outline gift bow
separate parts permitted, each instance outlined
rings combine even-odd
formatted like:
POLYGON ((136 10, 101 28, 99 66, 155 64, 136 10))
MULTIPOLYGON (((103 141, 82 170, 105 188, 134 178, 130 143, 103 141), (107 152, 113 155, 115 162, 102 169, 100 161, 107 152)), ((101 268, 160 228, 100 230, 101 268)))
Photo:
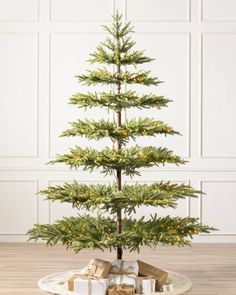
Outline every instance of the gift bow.
POLYGON ((124 277, 124 275, 131 278, 136 278, 137 276, 137 275, 134 271, 134 267, 132 266, 131 265, 126 268, 124 268, 124 263, 122 260, 119 268, 117 265, 115 265, 113 266, 110 272, 112 274, 118 274, 122 275, 120 277, 120 284, 121 284, 124 277))

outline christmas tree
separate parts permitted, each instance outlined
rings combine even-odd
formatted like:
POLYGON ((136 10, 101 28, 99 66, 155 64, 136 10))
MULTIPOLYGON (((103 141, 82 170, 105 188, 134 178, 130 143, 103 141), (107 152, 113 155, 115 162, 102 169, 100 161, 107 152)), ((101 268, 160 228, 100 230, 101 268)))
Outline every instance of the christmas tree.
POLYGON ((143 217, 139 219, 133 218, 136 208, 141 206, 168 207, 175 208, 179 199, 189 197, 198 197, 201 192, 194 189, 188 185, 161 181, 149 185, 145 184, 126 185, 122 184, 122 175, 132 176, 140 175, 139 168, 164 165, 168 163, 179 165, 186 162, 167 148, 150 146, 146 147, 136 145, 129 148, 125 145, 139 136, 173 135, 178 133, 173 128, 161 121, 149 118, 128 119, 124 120, 122 115, 126 109, 133 108, 145 109, 166 107, 170 99, 151 93, 139 95, 135 90, 127 90, 128 85, 157 86, 162 82, 157 78, 151 76, 149 71, 137 70, 137 66, 151 62, 154 58, 147 57, 144 51, 134 50, 135 43, 131 38, 133 28, 130 22, 123 23, 121 14, 117 13, 113 16, 113 22, 110 27, 103 26, 108 35, 105 41, 98 45, 94 53, 90 55, 90 62, 106 65, 104 67, 88 71, 83 75, 77 76, 80 83, 90 86, 103 85, 113 85, 113 91, 101 92, 76 93, 70 99, 70 103, 78 107, 87 109, 94 107, 106 108, 114 112, 115 120, 81 120, 71 123, 71 127, 63 132, 62 136, 83 136, 89 139, 95 139, 110 138, 113 144, 113 148, 106 147, 100 151, 90 147, 83 148, 78 145, 65 154, 57 156, 51 163, 63 163, 72 168, 77 168, 81 166, 86 170, 101 169, 102 173, 114 175, 115 181, 107 185, 95 184, 87 185, 76 181, 59 186, 51 186, 40 192, 48 200, 70 203, 74 208, 90 210, 99 209, 99 213, 96 218, 86 214, 73 217, 64 217, 53 224, 35 225, 28 233, 31 240, 43 239, 52 246, 59 242, 77 252, 85 248, 117 250, 117 259, 122 259, 123 250, 138 251, 141 246, 155 247, 159 244, 176 245, 182 246, 190 244, 190 238, 200 233, 208 233, 215 228, 201 224, 197 218, 189 217, 178 217, 151 215, 148 220, 143 217), (134 73, 127 69, 134 65, 134 73))

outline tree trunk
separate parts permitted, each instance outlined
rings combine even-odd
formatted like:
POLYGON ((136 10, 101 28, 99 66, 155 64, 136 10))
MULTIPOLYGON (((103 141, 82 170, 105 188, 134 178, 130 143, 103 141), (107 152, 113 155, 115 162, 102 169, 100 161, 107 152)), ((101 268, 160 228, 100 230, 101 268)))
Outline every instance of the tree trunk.
MULTIPOLYGON (((117 209, 117 234, 120 234, 122 230, 122 214, 121 209, 117 209)), ((118 190, 121 190, 121 171, 117 171, 117 186, 118 190)), ((121 261, 122 257, 123 251, 121 246, 119 247, 117 247, 117 259, 120 259, 121 261)))
MULTIPOLYGON (((117 234, 121 234, 122 230, 122 214, 121 209, 117 209, 117 234)), ((119 170, 117 170, 116 181, 118 191, 119 190, 121 190, 122 186, 122 180, 121 171, 119 170)), ((121 121, 121 112, 119 111, 115 114, 117 115, 116 119, 116 123, 117 127, 120 127, 122 122, 121 121)), ((123 251, 121 246, 117 247, 117 259, 119 260, 123 259, 122 258, 123 251)), ((116 148, 118 152, 121 149, 121 145, 119 141, 117 140, 116 144, 117 144, 116 148)), ((117 94, 120 94, 121 89, 121 85, 120 82, 117 86, 117 94)), ((120 66, 118 63, 117 68, 117 74, 120 74, 121 71, 120 66)))

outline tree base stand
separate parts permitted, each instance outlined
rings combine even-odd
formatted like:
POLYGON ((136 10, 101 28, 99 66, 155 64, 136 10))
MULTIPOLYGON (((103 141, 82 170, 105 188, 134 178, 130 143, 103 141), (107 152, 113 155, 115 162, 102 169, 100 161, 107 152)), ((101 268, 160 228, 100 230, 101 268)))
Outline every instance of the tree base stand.
MULTIPOLYGON (((74 274, 78 273, 79 269, 75 270, 70 270, 70 271, 51 274, 47 276, 42 278, 38 281, 38 285, 41 290, 51 293, 61 295, 73 295, 74 293, 70 291, 68 291, 67 286, 67 280, 74 274)), ((174 290, 173 295, 178 295, 183 294, 189 290, 192 286, 192 283, 190 279, 184 275, 183 275, 179 273, 168 271, 169 275, 169 278, 171 282, 174 286, 174 290)), ((158 292, 156 293, 152 293, 155 294, 166 294, 164 293, 158 292)))

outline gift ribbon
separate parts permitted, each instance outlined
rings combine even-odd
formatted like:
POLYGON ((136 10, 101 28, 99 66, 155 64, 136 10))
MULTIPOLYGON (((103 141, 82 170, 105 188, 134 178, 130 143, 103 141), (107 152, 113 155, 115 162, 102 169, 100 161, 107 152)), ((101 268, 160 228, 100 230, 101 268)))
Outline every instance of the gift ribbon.
POLYGON ((92 283, 91 278, 88 278, 88 295, 92 295, 92 283))
POLYGON ((88 280, 88 295, 92 295, 92 279, 96 279, 93 275, 89 274, 90 275, 83 274, 85 275, 81 275, 79 278, 88 280))
POLYGON ((104 283, 102 281, 104 280, 99 280, 95 275, 91 274, 77 274, 79 275, 74 275, 76 276, 75 280, 78 279, 83 279, 88 281, 88 294, 86 295, 92 295, 92 280, 95 280, 100 284, 104 283))
POLYGON ((98 281, 100 280, 98 279, 94 276, 93 275, 89 275, 88 277, 87 275, 88 283, 88 295, 92 295, 92 280, 96 280, 99 284, 102 284, 102 281, 98 281))
POLYGON ((112 267, 111 272, 110 270, 110 274, 119 274, 120 276, 120 284, 121 284, 124 277, 125 274, 128 277, 132 278, 136 278, 137 274, 132 270, 134 270, 133 266, 128 266, 128 267, 124 269, 124 263, 125 262, 121 261, 120 267, 116 266, 116 265, 112 267))

